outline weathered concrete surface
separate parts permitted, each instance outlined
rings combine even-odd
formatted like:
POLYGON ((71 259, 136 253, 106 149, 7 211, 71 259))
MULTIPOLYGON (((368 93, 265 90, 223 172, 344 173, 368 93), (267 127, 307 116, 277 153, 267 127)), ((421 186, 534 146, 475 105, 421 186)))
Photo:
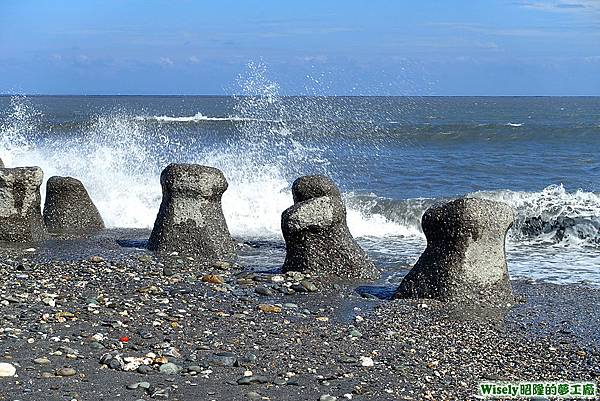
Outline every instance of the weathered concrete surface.
POLYGON ((295 180, 292 186, 292 191, 294 203, 299 203, 303 201, 324 196, 328 196, 341 198, 341 194, 335 183, 329 177, 318 175, 313 175, 311 176, 302 176, 295 180))
POLYGON ((223 214, 221 201, 222 195, 228 187, 228 183, 222 172, 215 168, 205 166, 189 164, 171 164, 161 173, 161 182, 163 193, 163 197, 159 212, 148 245, 148 249, 159 252, 177 252, 189 255, 194 255, 209 260, 226 259, 234 256, 236 248, 235 243, 231 237, 223 214))
POLYGON ((15 242, 26 242, 42 240, 45 236, 45 231, 41 211, 41 201, 40 188, 43 178, 43 171, 38 167, 22 167, 18 168, 0 168, 0 241, 15 242))
POLYGON ((505 252, 505 237, 514 220, 513 211, 508 205, 494 201, 471 198, 464 198, 433 206, 426 211, 422 219, 422 227, 427 239, 427 247, 415 265, 403 280, 395 297, 422 298, 437 298, 442 300, 451 301, 497 304, 512 302, 513 298, 512 291, 509 281, 505 252))
POLYGON ((52 176, 47 182, 45 203, 43 213, 45 224, 48 231, 54 233, 92 233, 104 229, 104 222, 99 212, 81 181, 71 177, 66 177, 52 176))
POLYGON ((297 179, 292 186, 293 196, 295 204, 282 213, 282 230, 286 245, 286 257, 283 267, 283 271, 293 271, 308 272, 319 275, 329 275, 342 278, 365 279, 375 279, 379 276, 379 272, 350 234, 346 221, 346 210, 337 187, 329 178, 322 176, 305 176, 297 179))

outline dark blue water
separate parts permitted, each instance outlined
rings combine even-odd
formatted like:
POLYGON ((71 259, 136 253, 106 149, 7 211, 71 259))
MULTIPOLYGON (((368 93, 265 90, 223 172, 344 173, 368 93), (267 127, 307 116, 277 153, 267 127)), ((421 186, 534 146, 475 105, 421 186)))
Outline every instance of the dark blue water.
MULTIPOLYGON (((272 92, 262 96, 216 97, 0 97, 0 157, 9 165, 39 164, 48 176, 56 174, 77 176, 86 184, 109 226, 151 227, 161 198, 158 176, 167 163, 179 161, 202 163, 223 169, 231 185, 224 198, 224 208, 232 233, 241 240, 268 241, 280 245, 279 214, 291 204, 290 183, 301 174, 320 173, 332 176, 343 190, 349 210, 349 227, 380 265, 392 270, 413 262, 425 245, 418 223, 423 212, 436 199, 470 195, 505 201, 516 209, 517 221, 509 236, 509 257, 513 276, 541 278, 557 282, 600 281, 600 97, 280 97, 272 92)), ((281 246, 273 246, 274 252, 258 255, 255 261, 276 267, 281 258, 281 246)))

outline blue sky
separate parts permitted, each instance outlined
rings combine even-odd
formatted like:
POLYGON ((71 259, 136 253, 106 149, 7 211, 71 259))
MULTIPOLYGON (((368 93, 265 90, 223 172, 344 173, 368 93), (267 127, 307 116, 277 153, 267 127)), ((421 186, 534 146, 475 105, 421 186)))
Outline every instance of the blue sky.
POLYGON ((366 1, 259 1, 123 0, 53 1, 1 0, 0 5, 0 93, 87 94, 228 94, 240 91, 235 80, 250 61, 266 63, 268 76, 279 83, 281 94, 364 95, 600 95, 600 0, 540 0, 366 1))

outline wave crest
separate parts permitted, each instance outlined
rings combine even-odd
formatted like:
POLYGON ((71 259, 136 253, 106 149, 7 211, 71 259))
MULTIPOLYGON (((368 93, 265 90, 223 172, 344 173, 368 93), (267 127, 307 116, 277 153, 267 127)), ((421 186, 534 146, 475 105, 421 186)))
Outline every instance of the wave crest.
POLYGON ((214 122, 254 122, 277 123, 282 123, 282 120, 270 119, 265 119, 248 117, 238 116, 214 117, 205 115, 199 112, 192 116, 168 116, 164 115, 160 116, 135 116, 135 120, 140 121, 153 121, 163 123, 195 123, 211 121, 214 122))

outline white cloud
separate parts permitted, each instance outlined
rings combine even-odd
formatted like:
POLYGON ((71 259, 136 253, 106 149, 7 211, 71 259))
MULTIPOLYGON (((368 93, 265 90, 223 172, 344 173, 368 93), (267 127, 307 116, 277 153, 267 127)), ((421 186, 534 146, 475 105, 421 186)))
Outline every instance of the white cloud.
POLYGON ((326 55, 308 55, 300 57, 299 57, 301 61, 311 63, 323 63, 327 62, 328 58, 326 55))
POLYGON ((189 62, 193 64, 198 64, 200 61, 198 57, 194 56, 190 56, 188 59, 189 62))
POLYGON ((162 65, 170 66, 174 65, 174 63, 172 59, 168 57, 161 57, 159 61, 162 65))
POLYGON ((600 12, 600 1, 596 0, 539 0, 541 1, 536 1, 516 3, 518 5, 525 8, 533 9, 552 12, 573 13, 579 13, 600 12))
POLYGON ((577 35, 578 33, 569 28, 562 26, 546 27, 548 26, 530 27, 511 27, 489 26, 477 23, 449 22, 441 22, 439 23, 432 23, 428 25, 443 27, 451 29, 474 32, 489 35, 499 36, 532 37, 558 37, 563 38, 567 35, 577 35))

